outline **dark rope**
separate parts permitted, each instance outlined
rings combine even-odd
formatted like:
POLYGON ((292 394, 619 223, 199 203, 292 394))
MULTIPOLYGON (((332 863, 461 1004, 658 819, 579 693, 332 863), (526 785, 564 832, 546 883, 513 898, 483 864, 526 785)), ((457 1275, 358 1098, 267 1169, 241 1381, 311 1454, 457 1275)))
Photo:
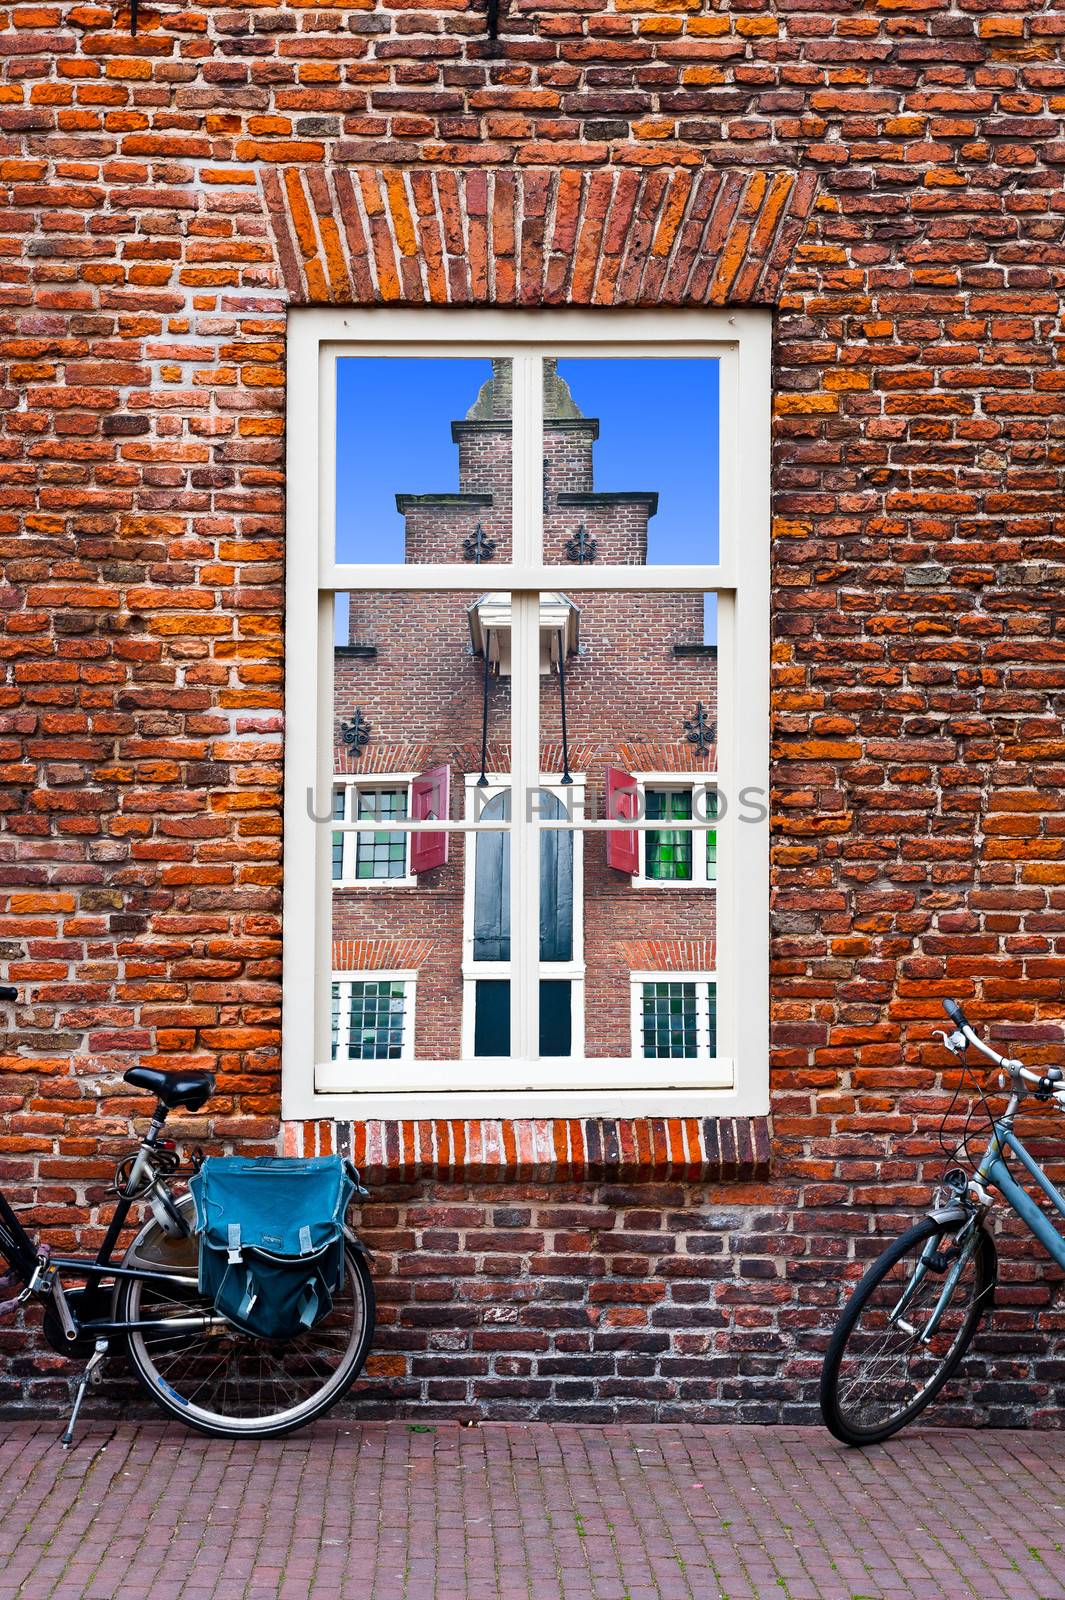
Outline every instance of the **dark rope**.
POLYGON ((483 652, 484 660, 481 756, 481 769, 478 787, 485 787, 489 784, 486 773, 488 734, 489 698, 489 684, 490 668, 487 630, 485 631, 483 652))

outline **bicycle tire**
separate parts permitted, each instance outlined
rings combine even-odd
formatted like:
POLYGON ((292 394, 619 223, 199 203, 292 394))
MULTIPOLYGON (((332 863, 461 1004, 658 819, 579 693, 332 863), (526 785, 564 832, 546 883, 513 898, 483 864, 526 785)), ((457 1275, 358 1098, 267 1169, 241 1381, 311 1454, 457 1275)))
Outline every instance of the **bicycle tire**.
MULTIPOLYGON (((208 1436, 235 1439, 277 1438, 300 1429, 321 1418, 346 1395, 362 1371, 375 1328, 375 1299, 372 1280, 363 1254, 350 1242, 345 1249, 346 1281, 344 1295, 337 1298, 334 1316, 348 1292, 359 1321, 354 1327, 338 1367, 320 1387, 305 1400, 272 1414, 252 1417, 228 1416, 196 1403, 196 1393, 184 1394, 157 1364, 145 1335, 131 1330, 126 1337, 126 1359, 142 1387, 165 1413, 182 1421, 187 1426, 208 1436)), ((310 1339, 315 1331, 291 1342, 253 1340, 233 1327, 223 1335, 233 1347, 259 1359, 261 1371, 263 1358, 275 1363, 286 1358, 307 1363, 306 1349, 300 1341, 310 1339)), ((193 1241, 169 1241, 154 1221, 143 1228, 126 1256, 143 1260, 156 1250, 164 1261, 184 1252, 193 1241)), ((115 1320, 133 1319, 140 1310, 143 1280, 122 1279, 115 1290, 115 1320)), ((212 1310, 189 1282, 181 1291, 184 1302, 212 1310)), ((234 1383, 234 1392, 239 1396, 239 1381, 234 1383)))
MULTIPOLYGON (((981 1223, 973 1258, 973 1285, 963 1320, 947 1351, 909 1403, 874 1426, 860 1426, 849 1416, 840 1394, 840 1376, 849 1341, 877 1291, 885 1285, 892 1270, 919 1246, 923 1247, 932 1238, 959 1231, 960 1222, 944 1224, 928 1216, 904 1232, 877 1257, 853 1291, 835 1327, 824 1358, 820 1387, 820 1408, 826 1427, 840 1441, 856 1448, 885 1441, 913 1421, 933 1401, 960 1365, 982 1320, 992 1307, 997 1276, 997 1259, 994 1242, 981 1223)), ((930 1287, 946 1280, 929 1279, 930 1287)))

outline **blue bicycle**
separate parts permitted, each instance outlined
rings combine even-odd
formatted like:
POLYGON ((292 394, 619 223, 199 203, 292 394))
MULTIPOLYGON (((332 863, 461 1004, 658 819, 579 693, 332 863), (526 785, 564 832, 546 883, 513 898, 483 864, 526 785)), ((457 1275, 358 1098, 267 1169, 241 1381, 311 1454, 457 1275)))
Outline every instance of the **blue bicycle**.
POLYGON ((945 1175, 937 1206, 884 1250, 854 1289, 832 1335, 821 1372, 820 1405, 826 1426, 841 1441, 857 1447, 885 1441, 913 1420, 930 1404, 959 1366, 982 1320, 992 1307, 997 1276, 997 1252, 986 1222, 996 1189, 1055 1260, 1065 1270, 1065 1239, 1009 1169, 1013 1159, 1065 1218, 1065 1200, 1013 1130, 1018 1111, 1028 1097, 1065 1108, 1065 1083, 1058 1067, 1039 1073, 998 1054, 976 1036, 957 1001, 943 1002, 954 1031, 939 1033, 946 1047, 966 1068, 969 1045, 1000 1069, 999 1088, 1011 1088, 1005 1112, 996 1120, 988 1113, 992 1131, 984 1154, 971 1173, 956 1168, 945 1175))

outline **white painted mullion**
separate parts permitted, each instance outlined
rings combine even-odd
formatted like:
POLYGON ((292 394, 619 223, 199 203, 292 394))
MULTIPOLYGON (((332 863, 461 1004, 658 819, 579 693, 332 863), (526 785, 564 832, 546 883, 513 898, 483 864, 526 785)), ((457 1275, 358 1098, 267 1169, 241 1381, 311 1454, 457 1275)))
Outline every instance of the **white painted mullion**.
POLYGON ((710 982, 697 981, 695 985, 695 999, 697 1030, 697 1051, 700 1057, 710 1057, 709 996, 710 982))
MULTIPOLYGON (((525 1062, 539 1057, 539 835, 528 804, 540 780, 539 731, 539 591, 521 590, 511 595, 512 700, 511 825, 511 1058, 525 1062)), ((542 459, 543 445, 542 362, 539 354, 524 354, 513 357, 512 477, 513 487, 513 542, 515 567, 531 566, 542 561, 542 459)))
MULTIPOLYGON (((313 1018, 302 1018, 302 1027, 312 1026, 316 1061, 329 1058, 329 1018, 322 991, 332 969, 332 833, 311 822, 314 839, 313 867, 308 881, 315 906, 323 908, 324 914, 315 915, 313 945, 315 969, 313 988, 313 1018)), ((334 657, 333 652, 334 608, 331 595, 318 595, 316 686, 313 715, 307 719, 304 706, 295 715, 286 718, 286 736, 292 738, 294 721, 309 720, 317 743, 313 796, 326 795, 332 810, 333 776, 334 657)))

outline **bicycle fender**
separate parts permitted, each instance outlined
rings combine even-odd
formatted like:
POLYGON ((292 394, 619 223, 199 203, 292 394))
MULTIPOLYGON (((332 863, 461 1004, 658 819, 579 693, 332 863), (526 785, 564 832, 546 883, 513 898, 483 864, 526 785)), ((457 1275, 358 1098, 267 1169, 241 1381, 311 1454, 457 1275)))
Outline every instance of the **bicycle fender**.
POLYGON ((344 1233, 346 1242, 358 1253, 371 1263, 375 1260, 375 1253, 349 1228, 345 1226, 344 1233))
POLYGON ((963 1221, 972 1214, 970 1210, 956 1203, 934 1209, 927 1213, 929 1219, 938 1224, 963 1221))

